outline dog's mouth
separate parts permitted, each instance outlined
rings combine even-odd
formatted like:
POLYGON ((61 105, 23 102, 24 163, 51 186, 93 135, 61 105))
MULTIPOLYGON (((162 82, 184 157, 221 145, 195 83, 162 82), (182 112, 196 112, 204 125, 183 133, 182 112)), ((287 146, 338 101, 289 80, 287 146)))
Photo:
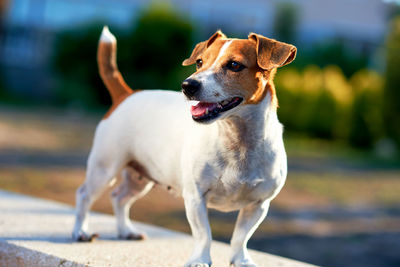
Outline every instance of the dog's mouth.
POLYGON ((193 106, 191 106, 191 111, 192 117, 195 121, 202 122, 208 121, 216 118, 222 113, 232 109, 239 105, 243 100, 243 98, 239 97, 233 97, 233 98, 219 102, 214 103, 204 102, 200 102, 193 106))

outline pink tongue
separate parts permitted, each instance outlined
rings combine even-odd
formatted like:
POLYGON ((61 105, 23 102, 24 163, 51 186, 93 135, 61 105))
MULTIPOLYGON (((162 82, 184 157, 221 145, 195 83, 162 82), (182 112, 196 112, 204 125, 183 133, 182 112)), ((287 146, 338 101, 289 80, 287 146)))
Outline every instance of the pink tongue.
POLYGON ((216 103, 212 103, 200 102, 195 106, 191 106, 191 115, 196 117, 203 116, 206 112, 207 107, 209 111, 211 111, 217 107, 217 105, 216 103))

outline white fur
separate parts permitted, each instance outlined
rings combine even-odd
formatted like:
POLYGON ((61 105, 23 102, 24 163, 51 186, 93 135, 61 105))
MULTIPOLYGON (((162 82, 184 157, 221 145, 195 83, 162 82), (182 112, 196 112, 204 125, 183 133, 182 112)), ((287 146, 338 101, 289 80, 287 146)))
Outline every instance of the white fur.
POLYGON ((271 107, 269 94, 257 105, 239 105, 211 124, 199 124, 192 120, 187 102, 181 93, 159 90, 138 92, 129 97, 106 119, 101 121, 96 130, 93 146, 89 157, 86 181, 77 192, 77 218, 73 234, 74 238, 89 236, 88 231, 86 214, 91 204, 110 182, 113 178, 124 170, 124 183, 113 195, 114 208, 117 216, 119 236, 125 237, 130 234, 142 234, 130 224, 128 211, 131 204, 138 198, 145 194, 153 185, 152 181, 139 182, 138 175, 134 173, 127 173, 127 163, 134 159, 146 168, 149 176, 162 186, 169 188, 183 196, 188 220, 196 241, 194 251, 186 266, 208 266, 211 262, 210 254, 211 232, 207 215, 207 206, 224 211, 240 210, 238 220, 231 241, 232 250, 231 263, 235 266, 255 266, 248 254, 246 246, 248 240, 265 217, 271 200, 277 195, 285 182, 287 169, 285 151, 282 138, 282 127, 278 120, 275 108, 271 107), (241 129, 238 135, 232 135, 237 126, 241 129), (232 143, 237 148, 231 149, 232 143))
POLYGON ((221 58, 225 53, 228 48, 231 44, 233 40, 230 40, 223 44, 223 46, 222 46, 216 59, 210 68, 211 71, 213 71, 217 65, 217 64, 221 58))
POLYGON ((100 40, 101 42, 110 43, 116 43, 116 39, 114 35, 110 32, 108 26, 104 26, 101 34, 100 40))
POLYGON ((228 48, 231 44, 233 40, 230 40, 223 44, 223 45, 219 51, 218 55, 211 66, 207 69, 203 71, 193 74, 188 78, 199 81, 202 85, 203 89, 198 96, 199 100, 207 102, 217 102, 222 101, 228 98, 228 97, 221 86, 216 80, 214 74, 215 74, 215 70, 221 58, 226 52, 228 48), (217 99, 215 96, 217 93, 219 96, 217 99))

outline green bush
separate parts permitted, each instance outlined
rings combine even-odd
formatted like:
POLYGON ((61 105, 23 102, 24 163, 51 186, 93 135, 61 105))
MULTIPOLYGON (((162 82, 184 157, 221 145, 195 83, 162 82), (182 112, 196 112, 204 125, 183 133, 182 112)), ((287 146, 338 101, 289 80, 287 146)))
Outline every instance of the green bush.
POLYGON ((280 119, 288 131, 303 133, 312 137, 348 140, 350 144, 356 147, 371 148, 383 135, 382 107, 383 105, 382 96, 383 78, 376 72, 364 69, 357 72, 348 80, 338 66, 328 66, 322 69, 314 65, 310 65, 301 72, 292 67, 280 70, 275 79, 280 106, 278 113, 280 119))
POLYGON ((371 148, 377 140, 379 140, 384 135, 383 124, 383 116, 382 112, 383 108, 383 100, 382 96, 383 92, 383 78, 376 72, 365 70, 361 70, 351 77, 351 82, 354 92, 354 97, 351 109, 349 140, 350 144, 356 147, 371 148))
POLYGON ((369 106, 370 102, 368 100, 368 95, 366 92, 362 92, 355 98, 352 109, 350 129, 349 140, 350 144, 356 147, 371 148, 373 144, 373 135, 370 128, 368 124, 368 120, 367 113, 369 106))
POLYGON ((331 66, 324 69, 312 65, 307 67, 301 72, 294 68, 290 68, 282 69, 277 75, 275 80, 277 87, 277 91, 280 107, 278 111, 279 117, 289 131, 301 132, 314 137, 326 138, 330 139, 336 137, 336 126, 338 122, 338 115, 340 107, 344 106, 342 98, 344 94, 341 92, 349 88, 343 88, 343 75, 338 68, 331 66), (335 87, 339 84, 339 88, 335 87))
POLYGON ((336 103, 331 93, 326 90, 322 90, 316 97, 308 108, 309 108, 309 115, 308 120, 305 126, 305 130, 310 136, 328 139, 332 139, 334 136, 335 128, 338 117, 337 116, 336 103))

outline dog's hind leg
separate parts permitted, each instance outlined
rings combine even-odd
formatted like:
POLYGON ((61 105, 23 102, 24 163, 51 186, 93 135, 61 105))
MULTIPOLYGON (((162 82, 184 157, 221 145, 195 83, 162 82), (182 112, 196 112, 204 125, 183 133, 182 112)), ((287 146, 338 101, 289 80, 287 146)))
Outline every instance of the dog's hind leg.
POLYGON ((118 165, 108 165, 103 162, 92 157, 89 157, 89 160, 86 175, 86 180, 76 192, 76 215, 75 224, 72 235, 74 240, 79 241, 90 241, 98 235, 92 235, 88 233, 88 218, 87 214, 94 201, 103 193, 107 186, 111 184, 112 180, 119 171, 118 165))
POLYGON ((122 182, 111 194, 114 211, 117 221, 117 226, 118 234, 119 238, 123 239, 134 240, 139 240, 144 239, 145 235, 138 230, 131 222, 129 218, 129 211, 131 206, 134 202, 142 197, 151 190, 155 183, 140 176, 140 174, 128 167, 122 171, 122 182))

